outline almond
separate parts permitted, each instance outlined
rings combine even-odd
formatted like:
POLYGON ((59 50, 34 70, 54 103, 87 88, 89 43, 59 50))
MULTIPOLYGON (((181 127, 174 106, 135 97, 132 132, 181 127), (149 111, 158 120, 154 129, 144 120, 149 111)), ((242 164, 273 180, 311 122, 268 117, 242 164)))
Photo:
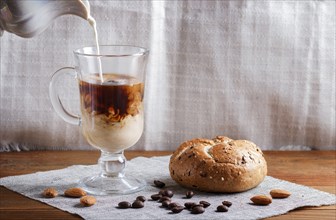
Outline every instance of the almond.
POLYGON ((42 195, 47 198, 53 198, 57 196, 58 194, 57 190, 55 188, 49 187, 50 188, 46 188, 43 192, 42 195))
POLYGON ((290 196, 291 194, 291 193, 285 190, 279 189, 274 189, 270 191, 270 196, 271 194, 272 198, 286 198, 290 196))
POLYGON ((84 196, 80 199, 80 203, 84 206, 91 206, 95 204, 96 202, 96 198, 92 196, 84 196))
POLYGON ((255 196, 254 196, 250 199, 254 204, 259 205, 270 205, 268 204, 272 203, 272 198, 268 196, 264 195, 257 195, 255 196))
POLYGON ((64 193, 64 194, 66 197, 70 197, 79 198, 86 195, 86 193, 83 189, 79 188, 71 188, 67 189, 64 193))

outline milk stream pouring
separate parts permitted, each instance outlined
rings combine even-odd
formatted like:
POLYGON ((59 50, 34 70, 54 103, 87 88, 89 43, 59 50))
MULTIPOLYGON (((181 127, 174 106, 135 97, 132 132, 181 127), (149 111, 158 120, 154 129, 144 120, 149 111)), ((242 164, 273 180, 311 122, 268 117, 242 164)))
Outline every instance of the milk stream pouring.
MULTIPOLYGON (((99 55, 100 53, 98 37, 98 34, 96 26, 96 22, 94 18, 90 15, 90 11, 89 14, 88 19, 87 19, 89 23, 92 27, 94 31, 95 41, 97 53, 99 55)), ((100 57, 96 58, 98 59, 98 68, 100 69, 98 69, 101 82, 102 84, 104 81, 102 69, 102 66, 100 57)))
MULTIPOLYGON (((68 0, 64 1, 48 0, 0 0, 0 36, 2 36, 4 31, 6 31, 17 35, 21 37, 28 38, 34 37, 44 31, 54 19, 62 15, 70 14, 81 17, 88 21, 94 30, 97 50, 97 54, 100 54, 95 20, 90 13, 90 6, 88 0, 68 0)), ((100 58, 98 58, 98 69, 102 83, 103 81, 101 62, 100 58)))

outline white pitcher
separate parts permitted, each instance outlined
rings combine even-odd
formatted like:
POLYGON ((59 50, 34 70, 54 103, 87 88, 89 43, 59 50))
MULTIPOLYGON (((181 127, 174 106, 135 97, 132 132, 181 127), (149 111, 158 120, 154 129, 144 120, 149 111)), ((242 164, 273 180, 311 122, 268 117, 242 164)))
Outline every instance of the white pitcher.
POLYGON ((28 38, 32 37, 44 31, 53 20, 59 16, 69 14, 76 15, 83 18, 87 20, 90 14, 90 6, 88 0, 0 0, 0 36, 2 36, 4 30, 15 34, 21 37, 28 38))

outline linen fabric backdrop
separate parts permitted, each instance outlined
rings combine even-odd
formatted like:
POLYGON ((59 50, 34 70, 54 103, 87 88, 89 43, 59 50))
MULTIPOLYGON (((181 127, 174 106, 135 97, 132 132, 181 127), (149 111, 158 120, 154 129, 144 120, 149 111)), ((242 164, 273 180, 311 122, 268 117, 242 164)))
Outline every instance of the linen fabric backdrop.
MULTIPOLYGON (((125 1, 99 0, 90 2, 92 14, 97 21, 100 44, 123 44, 143 46, 150 49, 150 57, 147 69, 145 100, 145 130, 141 139, 132 149, 155 150, 174 150, 184 141, 198 137, 211 138, 217 135, 224 135, 236 139, 250 139, 263 149, 336 149, 335 108, 335 1, 211 1, 172 0, 162 1, 125 1)), ((66 123, 53 111, 48 94, 48 85, 52 74, 61 67, 74 65, 72 51, 83 46, 94 45, 94 36, 92 28, 84 19, 74 16, 61 16, 52 22, 44 32, 34 38, 26 39, 5 32, 1 39, 0 151, 44 149, 92 149, 82 136, 80 128, 66 123)), ((60 85, 61 97, 68 108, 79 113, 78 88, 75 79, 68 78, 60 85)))

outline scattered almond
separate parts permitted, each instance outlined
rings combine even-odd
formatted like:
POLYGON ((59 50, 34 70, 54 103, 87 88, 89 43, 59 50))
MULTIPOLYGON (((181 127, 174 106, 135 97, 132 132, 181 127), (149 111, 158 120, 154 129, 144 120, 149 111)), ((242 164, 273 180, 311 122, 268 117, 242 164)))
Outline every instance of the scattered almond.
POLYGON ((43 192, 42 195, 47 198, 53 198, 57 196, 58 194, 57 190, 55 188, 49 187, 50 188, 46 188, 43 192))
POLYGON ((270 196, 271 194, 272 198, 286 198, 290 196, 291 194, 291 193, 285 190, 279 189, 274 189, 270 191, 270 196))
POLYGON ((91 206, 95 204, 96 202, 96 201, 95 197, 91 196, 83 196, 82 198, 81 196, 80 203, 84 206, 91 206))
POLYGON ((270 205, 268 204, 272 203, 272 198, 268 196, 264 195, 257 195, 255 196, 254 196, 250 199, 254 204, 259 205, 270 205))
POLYGON ((67 189, 64 193, 64 194, 66 197, 70 197, 79 198, 86 195, 86 193, 83 189, 79 188, 71 188, 67 189))

